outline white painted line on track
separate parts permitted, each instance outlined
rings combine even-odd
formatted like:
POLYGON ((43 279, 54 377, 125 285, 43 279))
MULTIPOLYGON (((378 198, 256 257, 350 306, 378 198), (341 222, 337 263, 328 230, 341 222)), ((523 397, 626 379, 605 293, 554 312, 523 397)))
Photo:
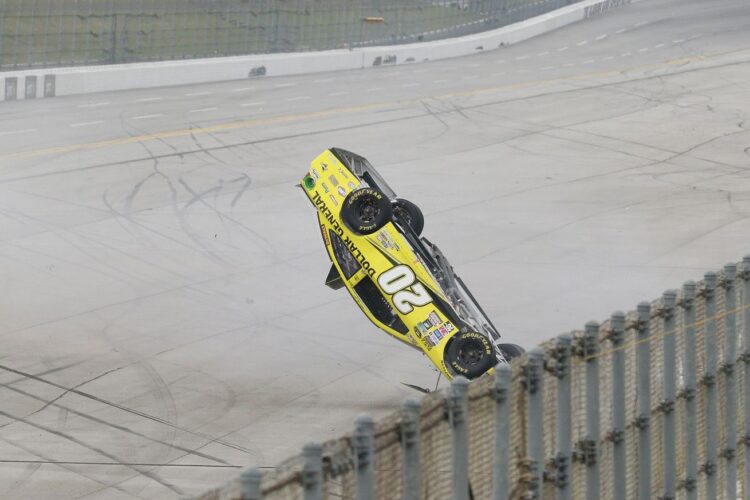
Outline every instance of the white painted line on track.
POLYGON ((602 61, 606 61, 614 59, 614 56, 607 56, 603 58, 602 61))
POLYGON ((654 49, 657 49, 662 48, 666 45, 662 43, 660 44, 658 44, 654 46, 654 49))
POLYGON ((595 59, 592 59, 584 61, 583 60, 582 64, 593 64, 595 61, 595 59))
POLYGON ((644 21, 636 23, 633 26, 633 28, 638 28, 645 25, 649 23, 649 21, 644 21))
POLYGON ((412 83, 403 84, 400 86, 405 88, 408 87, 415 87, 420 85, 421 84, 417 82, 414 82, 412 83))
POLYGON ((145 102, 154 102, 163 100, 163 98, 161 97, 147 97, 145 98, 140 98, 135 100, 135 102, 140 102, 138 103, 145 102))
POLYGON ((135 120, 138 120, 155 118, 162 117, 165 115, 163 114, 151 114, 147 115, 144 115, 136 116, 131 119, 135 120))
POLYGON ((290 83, 282 83, 274 85, 275 88, 286 88, 295 86, 298 84, 289 82, 290 83))
POLYGON ((190 110, 187 112, 192 113, 196 113, 214 111, 219 109, 216 107, 209 107, 207 108, 202 108, 190 110))
POLYGON ((68 125, 71 127, 80 127, 96 125, 105 123, 103 122, 105 121, 93 121, 89 122, 85 122, 75 123, 68 125))
POLYGON ((564 66, 562 67, 571 67, 576 65, 576 63, 567 63, 562 65, 564 66))
POLYGON ((643 53, 649 51, 649 48, 642 48, 638 50, 639 53, 643 53))
POLYGON ((549 55, 549 52, 547 51, 539 53, 536 55, 540 57, 544 56, 549 55))
POLYGON ((310 96, 297 96, 295 97, 287 98, 287 101, 294 101, 305 100, 310 99, 310 96))
POLYGON ((633 54, 630 52, 625 52, 627 53, 623 53, 622 52, 621 57, 623 57, 631 56, 633 54))
POLYGON ((608 37, 608 35, 607 34, 603 34, 596 37, 595 40, 600 41, 608 37))
POLYGON ((232 92, 241 92, 255 90, 256 87, 240 87, 242 88, 238 88, 232 89, 232 92))
POLYGON ((577 43, 576 45, 579 46, 583 46, 588 44, 589 42, 588 40, 584 40, 582 41, 577 43))
POLYGON ((243 103, 241 105, 242 107, 259 106, 265 104, 265 101, 257 101, 253 102, 249 102, 243 103))
POLYGON ((565 46, 558 48, 557 51, 560 52, 567 50, 568 50, 569 47, 568 46, 565 46))
POLYGON ((519 61, 524 60, 529 58, 529 56, 527 55, 523 55, 521 56, 515 57, 515 60, 519 61))
POLYGON ((507 74, 507 72, 495 72, 490 75, 492 76, 502 76, 507 74))
POLYGON ((462 79, 467 80, 478 79, 479 77, 479 75, 466 75, 462 77, 462 79))
POLYGON ((671 43, 675 44, 679 44, 684 42, 686 40, 682 39, 676 39, 671 41, 673 42, 671 43))
POLYGON ((382 87, 376 87, 372 88, 366 89, 367 92, 375 92, 384 90, 384 88, 382 87))
MULTIPOLYGON (((468 65, 469 68, 475 68, 480 66, 481 65, 477 63, 473 63, 468 65)), ((415 71, 414 73, 416 73, 415 71)))
POLYGON ((703 36, 702 32, 697 34, 692 36, 687 39, 689 40, 687 41, 694 40, 703 36))
POLYGON ((344 92, 339 92, 329 93, 328 96, 331 97, 335 97, 340 96, 347 95, 350 93, 346 91, 342 91, 344 92))
POLYGON ((495 63, 498 64, 504 64, 505 62, 505 60, 499 59, 501 60, 496 60, 495 63))
POLYGON ((79 105, 76 107, 81 108, 91 108, 105 106, 110 104, 110 102, 98 102, 96 103, 91 103, 79 105))
POLYGON ((313 81, 312 83, 326 83, 334 81, 334 79, 332 78, 327 78, 323 79, 318 79, 313 81))
POLYGON ((541 67, 540 70, 545 71, 554 69, 554 66, 544 66, 546 67, 541 67))
POLYGON ((26 133, 34 132, 38 130, 39 129, 34 128, 32 129, 27 129, 8 131, 0 132, 0 136, 12 135, 26 133))
POLYGON ((438 79, 440 80, 435 80, 434 83, 444 83, 449 81, 446 79, 438 79))
POLYGON ((622 28, 617 30, 616 29, 615 34, 621 34, 625 32, 626 30, 627 32, 627 28, 622 28))
POLYGON ((205 96, 210 95, 213 93, 208 91, 204 91, 202 92, 196 92, 192 93, 184 94, 185 97, 190 97, 205 96))

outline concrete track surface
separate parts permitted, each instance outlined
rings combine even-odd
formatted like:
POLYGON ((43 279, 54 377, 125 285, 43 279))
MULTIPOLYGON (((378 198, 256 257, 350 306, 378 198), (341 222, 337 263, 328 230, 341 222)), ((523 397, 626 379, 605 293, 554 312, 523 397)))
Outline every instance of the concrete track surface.
POLYGON ((384 415, 413 393, 399 382, 432 386, 437 376, 424 357, 396 343, 367 323, 346 293, 322 286, 328 266, 311 206, 295 186, 316 154, 333 144, 361 153, 377 165, 399 194, 421 205, 427 217, 425 235, 440 245, 508 340, 528 346, 674 288, 750 251, 750 10, 747 0, 647 0, 515 46, 449 61, 339 73, 116 93, 3 104, 0 110, 0 497, 6 499, 172 498, 197 493, 232 477, 242 465, 272 466, 311 440, 322 440, 348 431, 356 414, 384 415))

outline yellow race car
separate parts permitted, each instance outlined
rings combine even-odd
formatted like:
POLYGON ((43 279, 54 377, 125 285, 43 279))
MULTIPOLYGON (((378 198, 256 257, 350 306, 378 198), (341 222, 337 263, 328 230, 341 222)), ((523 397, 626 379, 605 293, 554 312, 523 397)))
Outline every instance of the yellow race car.
POLYGON ((419 208, 408 200, 400 199, 365 158, 339 148, 332 148, 325 151, 312 161, 310 169, 302 180, 301 186, 316 210, 322 237, 332 265, 325 284, 334 289, 345 287, 362 310, 375 325, 397 339, 424 352, 444 376, 450 378, 459 375, 472 379, 490 371, 495 365, 521 354, 524 350, 513 344, 501 344, 499 333, 438 248, 421 235, 425 220, 419 208))

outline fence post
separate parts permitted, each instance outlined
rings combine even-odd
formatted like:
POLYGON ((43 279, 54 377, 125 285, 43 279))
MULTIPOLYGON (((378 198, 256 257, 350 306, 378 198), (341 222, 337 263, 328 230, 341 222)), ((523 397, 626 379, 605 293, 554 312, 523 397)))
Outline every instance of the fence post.
POLYGON ((404 500, 419 500, 421 496, 420 441, 420 419, 421 403, 414 399, 407 399, 403 405, 403 414, 401 422, 401 442, 403 451, 404 471, 403 482, 404 480, 404 500))
POLYGON ((705 315, 705 371, 701 382, 705 387, 705 433, 706 437, 704 462, 700 470, 706 474, 706 498, 717 499, 716 470, 717 444, 717 402, 716 385, 717 355, 715 342, 716 338, 716 314, 715 291, 718 276, 713 272, 707 272, 704 276, 705 287, 703 291, 705 315))
POLYGON ((511 402, 511 368, 509 364, 503 363, 496 367, 494 380, 495 412, 495 423, 496 439, 494 456, 493 481, 493 500, 508 500, 510 488, 508 479, 510 463, 509 453, 511 441, 511 416, 510 412, 511 402))
POLYGON ((743 438, 744 448, 744 478, 742 490, 744 500, 750 500, 750 255, 743 257, 742 272, 741 277, 744 283, 742 296, 743 322, 742 344, 743 348, 742 359, 744 363, 743 391, 744 393, 744 434, 743 438))
POLYGON ((662 400, 659 405, 663 420, 663 457, 664 487, 662 500, 674 500, 676 492, 676 457, 674 451, 676 447, 676 436, 674 408, 676 395, 676 377, 675 328, 676 322, 674 312, 677 295, 675 291, 670 290, 664 292, 662 299, 662 314, 664 335, 662 340, 663 354, 663 388, 662 400))
POLYGON ((612 372, 613 428, 609 436, 613 446, 613 500, 627 500, 627 468, 625 434, 626 422, 625 378, 626 378, 624 343, 625 337, 625 314, 619 311, 612 314, 610 320, 610 339, 613 351, 611 356, 612 372))
POLYGON ((357 479, 356 483, 357 497, 358 500, 372 500, 374 497, 374 482, 373 478, 374 466, 374 454, 373 450, 374 444, 374 421, 369 415, 360 415, 355 421, 354 441, 356 474, 357 479))
POLYGON ((724 375, 725 382, 724 386, 725 390, 724 434, 725 440, 722 455, 725 460, 725 493, 727 499, 737 499, 736 484, 737 478, 735 462, 737 437, 736 426, 736 412, 737 390, 734 370, 736 361, 736 297, 735 281, 738 267, 734 264, 727 264, 724 268, 723 286, 725 295, 724 310, 725 328, 724 332, 725 338, 723 363, 721 368, 724 375))
POLYGON ((584 342, 584 354, 586 361, 586 439, 581 445, 582 449, 578 451, 582 455, 586 468, 586 499, 591 500, 599 500, 600 494, 598 453, 599 433, 599 376, 598 369, 599 331, 600 327, 597 322, 591 321, 585 325, 584 342))
POLYGON ((651 493, 651 463, 649 422, 651 409, 650 392, 651 385, 650 376, 650 319, 651 307, 648 302, 641 302, 637 307, 638 319, 637 348, 636 352, 638 412, 634 425, 639 430, 638 449, 638 465, 639 469, 638 480, 638 491, 637 496, 638 500, 649 500, 651 493))
POLYGON ((684 347, 683 374, 684 386, 679 396, 685 400, 685 412, 683 433, 685 441, 685 474, 679 486, 686 491, 686 500, 697 500, 697 488, 698 458, 696 415, 696 315, 694 304, 696 293, 696 284, 692 280, 683 284, 681 304, 683 311, 684 347))
POLYGON ((529 461, 530 489, 530 498, 536 500, 542 498, 544 463, 543 422, 543 411, 544 405, 543 392, 544 353, 539 347, 529 350, 524 382, 527 393, 527 453, 529 461))
POLYGON ((317 443, 308 443, 303 448, 303 460, 304 462, 302 474, 302 483, 304 491, 304 500, 323 500, 322 491, 322 446, 317 443))
POLYGON ((555 373, 557 379, 556 414, 557 453, 555 458, 557 475, 555 479, 558 500, 571 500, 571 484, 570 475, 572 455, 571 420, 571 379, 570 370, 572 337, 567 334, 559 335, 556 341, 555 354, 556 358, 555 373))
POLYGON ((468 457, 468 393, 469 381, 461 375, 453 379, 451 383, 451 391, 449 399, 449 412, 452 429, 453 443, 453 499, 458 500, 469 500, 468 457))
POLYGON ((262 500, 262 492, 261 488, 262 474, 260 470, 256 468, 251 468, 243 471, 240 476, 241 490, 241 500, 262 500))

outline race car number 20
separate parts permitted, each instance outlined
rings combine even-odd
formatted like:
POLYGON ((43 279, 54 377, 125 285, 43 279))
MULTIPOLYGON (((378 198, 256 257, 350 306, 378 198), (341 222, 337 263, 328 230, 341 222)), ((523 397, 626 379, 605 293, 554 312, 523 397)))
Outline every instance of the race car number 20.
POLYGON ((412 269, 405 265, 397 265, 380 274, 377 280, 382 290, 391 296, 395 307, 403 314, 408 314, 413 310, 413 306, 424 306, 433 301, 426 288, 420 283, 416 281, 416 277, 412 269))

